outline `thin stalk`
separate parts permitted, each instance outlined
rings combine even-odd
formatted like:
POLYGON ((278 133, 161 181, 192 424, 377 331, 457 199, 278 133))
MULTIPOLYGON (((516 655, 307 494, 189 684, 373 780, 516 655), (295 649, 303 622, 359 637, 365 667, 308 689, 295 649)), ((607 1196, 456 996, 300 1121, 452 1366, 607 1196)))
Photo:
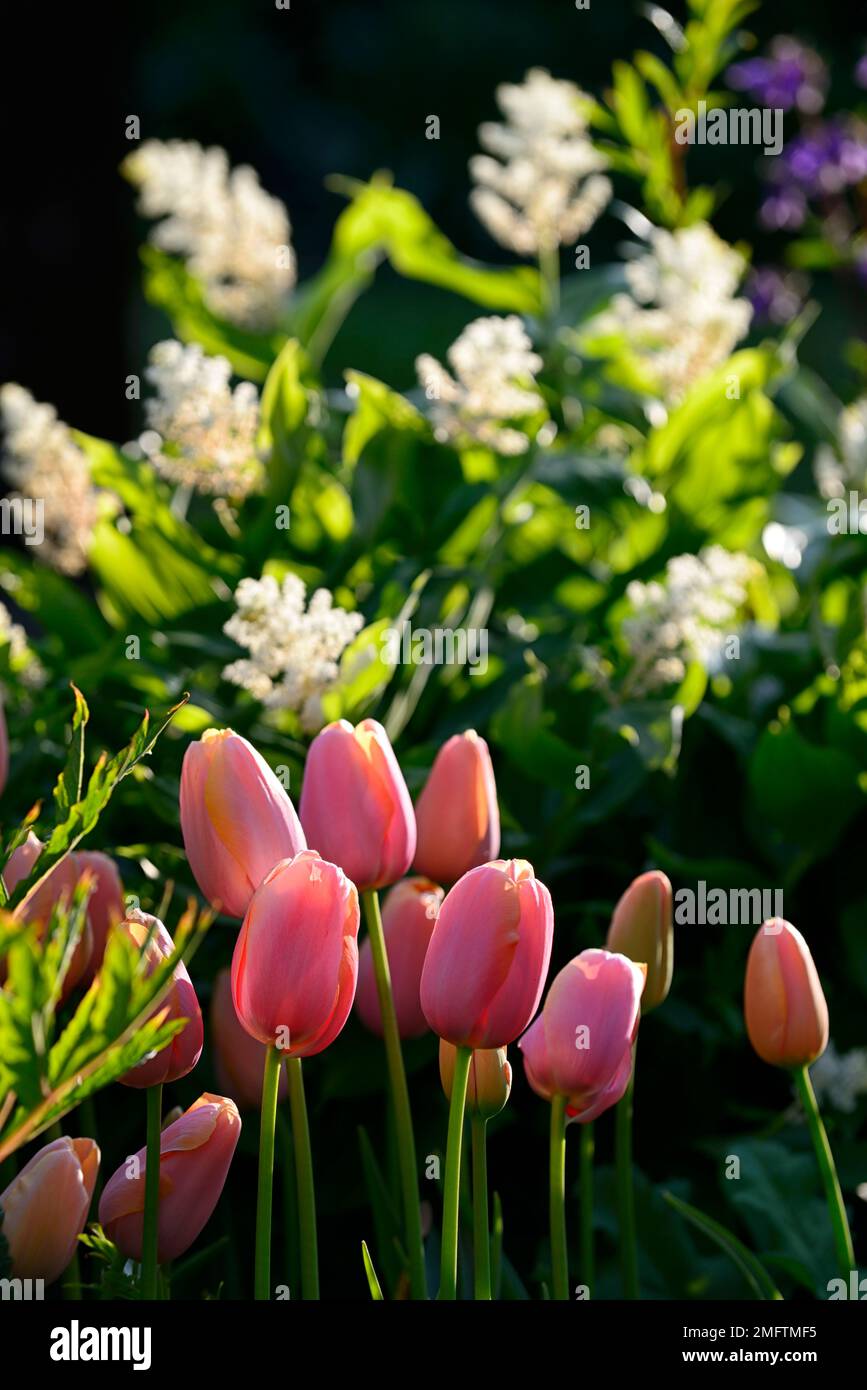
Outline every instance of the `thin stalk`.
POLYGON ((314 1302, 319 1299, 318 1252, 313 1167, 301 1058, 289 1057, 286 1062, 292 1123, 297 1191, 301 1261, 302 1298, 314 1302))
POLYGON ((269 1301, 271 1294, 271 1245, 274 1151, 277 1099, 282 1054, 274 1044, 266 1047, 261 1105, 254 1273, 254 1298, 259 1301, 269 1301))
POLYGON ((588 1290, 588 1295, 592 1296, 595 1272, 593 1222, 593 1201, 594 1125, 590 1123, 579 1125, 580 1141, 580 1165, 581 1259, 581 1277, 588 1290))
POLYGON ((478 1114, 473 1114, 471 1122, 472 1147, 474 1247, 474 1292, 476 1301, 491 1300, 491 1274, 486 1142, 487 1121, 478 1114))
POLYGON ((847 1284, 851 1270, 855 1268, 855 1258, 850 1229, 834 1160, 807 1067, 795 1069, 795 1080, 813 1143, 826 1197, 840 1272, 847 1284))
POLYGON ((413 1299, 427 1299, 427 1294, 417 1174, 418 1170, 409 1096, 391 984, 389 965, 380 912, 377 890, 368 890, 362 894, 363 910, 369 936, 384 1038, 391 1096, 396 1131, 404 1216, 406 1245, 409 1261, 410 1287, 413 1299))
POLYGON ((449 1116, 444 1187, 444 1197, 439 1300, 454 1301, 456 1297, 461 1159, 464 1114, 472 1052, 471 1047, 457 1046, 456 1051, 449 1116))
POLYGON ((616 1182, 620 1233, 620 1246, 623 1295, 625 1299, 637 1299, 640 1295, 639 1289, 632 1162, 633 1097, 635 1073, 635 1049, 633 1055, 633 1073, 626 1091, 616 1108, 615 1159, 616 1182))
POLYGON ((553 1298, 560 1301, 569 1299, 568 1258, 565 1211, 565 1141, 566 1127, 565 1120, 566 1098, 561 1095, 554 1095, 551 1105, 550 1139, 549 1200, 553 1298))
POLYGON ((158 1297, 158 1227, 159 1205, 160 1148, 162 1109, 162 1083, 146 1089, 147 1117, 145 1186, 143 1223, 141 1288, 143 1299, 154 1300, 158 1297))

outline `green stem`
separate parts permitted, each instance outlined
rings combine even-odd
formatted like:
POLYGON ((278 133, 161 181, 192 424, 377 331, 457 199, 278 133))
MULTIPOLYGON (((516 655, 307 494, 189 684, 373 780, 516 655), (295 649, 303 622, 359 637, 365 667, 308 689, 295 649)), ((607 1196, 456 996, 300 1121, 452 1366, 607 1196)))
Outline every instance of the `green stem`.
POLYGON ((552 319, 558 312, 560 305, 560 258, 559 245, 541 248, 539 254, 539 262, 543 291, 543 304, 545 315, 552 319))
POLYGON ((141 1289, 143 1299, 154 1300, 158 1297, 158 1227, 159 1205, 160 1148, 162 1109, 162 1083, 146 1089, 147 1117, 145 1187, 143 1224, 141 1289))
POLYGON ((590 1123, 579 1125, 580 1139, 580 1200, 581 1222, 581 1273, 582 1279, 588 1290, 588 1295, 592 1297, 594 1278, 593 1191, 594 1139, 594 1125, 590 1123))
POLYGON ((624 1299, 636 1299, 640 1296, 639 1289, 632 1162, 633 1097, 635 1070, 635 1049, 633 1055, 633 1073, 626 1091, 616 1108, 615 1162, 620 1238, 621 1265, 624 1299))
POLYGON ((276 1120, 276 1144, 279 1149, 278 1169, 282 1182, 283 1238, 284 1246, 283 1256, 290 1289, 301 1288, 301 1272, 299 1254, 300 1246, 297 1189, 292 1128, 283 1109, 278 1105, 276 1120))
POLYGON ((554 1095, 551 1105, 550 1139, 549 1200, 553 1298, 560 1301, 569 1299, 568 1259, 565 1211, 565 1173, 566 1097, 561 1095, 554 1095))
POLYGON ((319 1300, 318 1251, 313 1166, 301 1058, 289 1057, 286 1062, 293 1134, 300 1235, 302 1296, 305 1301, 319 1300))
POLYGON ((271 1294, 271 1247, 274 1147, 278 1088, 282 1054, 275 1044, 266 1047, 261 1105, 254 1275, 254 1298, 259 1301, 269 1301, 271 1294))
POLYGON ((487 1121, 478 1114, 473 1114, 471 1122, 472 1143, 473 1179, 474 1259, 474 1292, 476 1301, 491 1300, 490 1240, 488 1210, 488 1198, 486 1136, 487 1121))
POLYGON ((795 1080, 813 1143, 826 1197, 833 1233, 840 1272, 847 1284, 851 1270, 855 1268, 855 1258, 850 1230, 832 1151, 829 1143, 807 1067, 795 1068, 795 1080))
POLYGON ((426 1299, 427 1295, 415 1144, 408 1091, 391 984, 389 965, 380 912, 377 890, 368 890, 362 894, 363 909, 370 941, 383 1033, 398 1146, 398 1154, 403 1201, 406 1243, 410 1265, 410 1285, 413 1299, 426 1299))
POLYGON ((449 1115, 445 1174, 439 1300, 452 1301, 456 1299, 461 1158, 464 1114, 470 1066, 472 1059, 472 1048, 459 1045, 456 1050, 449 1115))

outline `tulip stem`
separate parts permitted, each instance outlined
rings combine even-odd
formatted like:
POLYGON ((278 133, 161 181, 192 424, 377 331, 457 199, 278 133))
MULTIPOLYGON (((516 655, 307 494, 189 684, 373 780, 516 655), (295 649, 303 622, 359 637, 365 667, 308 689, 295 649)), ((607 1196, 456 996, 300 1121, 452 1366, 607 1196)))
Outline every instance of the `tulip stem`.
POLYGON ((827 1201, 839 1267, 844 1280, 848 1282, 851 1270, 855 1268, 854 1250, 843 1198, 833 1156, 807 1067, 803 1066, 795 1069, 795 1078, 800 1099, 804 1110, 814 1147, 827 1201))
POLYGON ((549 1191, 550 1229, 553 1298, 560 1301, 569 1299, 568 1253, 566 1231, 565 1200, 566 1096, 554 1094, 551 1102, 549 1191))
POLYGON ((302 1295, 304 1300, 315 1301, 319 1299, 318 1250, 313 1165, 301 1059, 297 1057, 289 1057, 286 1064, 288 1077, 297 1188, 301 1258, 302 1295))
POLYGON ((143 1299, 154 1300, 158 1297, 158 1228, 159 1206, 160 1150, 162 1107, 162 1084, 157 1084, 146 1089, 147 1120, 146 1125, 146 1156, 142 1251, 141 1291, 143 1299))
POLYGON ((274 1153, 277 1100, 282 1053, 274 1044, 266 1047, 261 1104, 254 1279, 254 1298, 259 1301, 269 1301, 271 1294, 271 1243, 274 1153))
POLYGON ((632 1160, 633 1100, 636 1050, 634 1046, 633 1051, 633 1071, 625 1093, 616 1108, 615 1153, 615 1165, 620 1237, 621 1266, 624 1298, 633 1300, 640 1297, 639 1287, 632 1160))
POLYGON ((458 1045, 455 1050, 455 1057, 448 1125, 445 1175, 439 1300, 455 1301, 457 1286, 458 1233, 462 1144, 465 1107, 472 1053, 472 1048, 458 1045))
POLYGON ((427 1299, 427 1292, 414 1134, 405 1072, 377 890, 367 890, 362 895, 364 915, 369 936, 386 1053, 392 1104, 398 1144, 398 1154, 404 1213, 406 1242, 410 1266, 410 1285, 413 1299, 427 1299))
POLYGON ((593 1191, 594 1163, 594 1127, 592 1121, 586 1124, 579 1125, 580 1139, 580 1199, 581 1221, 581 1277, 588 1290, 588 1296, 592 1297, 594 1277, 593 1191))
POLYGON ((472 1142, 474 1240, 474 1292, 476 1301, 491 1300, 491 1288, 490 1234, 489 1226, 486 1139, 487 1122, 481 1115, 473 1114, 471 1122, 472 1142))

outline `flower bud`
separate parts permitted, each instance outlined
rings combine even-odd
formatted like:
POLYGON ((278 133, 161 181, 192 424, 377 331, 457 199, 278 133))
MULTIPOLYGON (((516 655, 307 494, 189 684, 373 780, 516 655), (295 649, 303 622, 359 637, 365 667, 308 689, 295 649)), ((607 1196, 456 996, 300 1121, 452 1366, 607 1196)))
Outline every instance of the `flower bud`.
POLYGON ((231 730, 210 729, 187 748, 182 769, 180 789, 180 816, 186 854, 200 890, 208 901, 230 917, 243 918, 253 893, 276 863, 305 849, 306 842, 292 803, 279 780, 248 741, 231 730))
MULTIPOLYGON (((137 1088, 144 1088, 177 1080, 190 1072, 199 1060, 203 1045, 203 1024, 198 1000, 185 964, 180 960, 173 971, 173 981, 168 992, 154 1010, 151 1017, 167 1009, 166 1021, 182 1018, 187 1020, 184 1028, 154 1055, 140 1062, 120 1078, 122 1084, 137 1088)), ((145 972, 148 976, 165 960, 173 954, 174 945, 164 925, 154 917, 132 909, 116 929, 126 934, 136 947, 145 950, 145 972)))
POLYGON ((40 1278, 51 1284, 69 1265, 86 1222, 100 1161, 100 1151, 92 1139, 61 1137, 40 1149, 19 1172, 0 1196, 0 1214, 2 1218, 2 1234, 9 1248, 13 1275, 18 1278, 40 1278))
POLYGON ((642 1013, 646 1014, 663 1002, 670 990, 673 968, 672 885, 664 873, 655 870, 639 876, 631 883, 616 905, 609 930, 606 945, 610 951, 621 953, 634 962, 646 964, 647 974, 641 1006, 642 1013))
POLYGON ((500 849, 500 828, 495 779, 487 744, 475 731, 469 730, 448 740, 437 754, 426 783, 416 804, 417 844, 414 865, 417 871, 438 882, 454 883, 471 869, 495 859, 500 849))
POLYGON ((236 944, 232 964, 232 997, 239 1021, 254 1039, 280 1047, 286 1056, 305 1057, 319 1053, 339 1035, 350 1012, 357 984, 359 911, 357 889, 337 866, 324 860, 313 850, 304 850, 293 859, 281 862, 271 871, 253 897, 236 944))
MULTIPOLYGON (((429 1030, 420 1002, 420 982, 426 954, 444 895, 443 890, 426 878, 414 877, 397 883, 385 897, 382 912, 383 931, 388 957, 395 1009, 400 1037, 409 1039, 420 1036, 429 1030)), ((365 1026, 379 1037, 383 1033, 370 939, 366 936, 360 951, 356 1010, 365 1026)))
MULTIPOLYGON (((263 1044, 247 1032, 238 1019, 232 1000, 230 970, 222 969, 216 978, 212 998, 210 1019, 216 1076, 223 1092, 234 1100, 240 1109, 256 1109, 260 1108, 266 1049, 263 1044)), ((285 1069, 281 1068, 278 1086, 278 1099, 284 1099, 289 1089, 285 1069)))
POLYGON ((416 849, 416 826, 411 800, 386 731, 378 722, 367 718, 355 727, 343 719, 329 725, 315 737, 308 752, 300 803, 301 818, 308 843, 326 859, 340 866, 360 892, 392 884, 406 873, 416 849))
MULTIPOLYGON (((512 1068, 507 1059, 507 1048, 473 1051, 469 1072, 466 1105, 468 1111, 487 1121, 499 1113, 508 1101, 512 1083, 512 1068)), ((439 1064, 441 1081, 447 1100, 451 1100, 456 1050, 450 1043, 441 1038, 439 1052, 439 1064)))
POLYGON ((788 1068, 809 1066, 825 1051, 829 1035, 828 1010, 821 984, 807 943, 797 928, 780 918, 763 923, 752 942, 746 968, 744 999, 745 1021, 750 1042, 760 1057, 771 1065, 788 1068))
POLYGON ((445 897, 429 946, 421 980, 421 1006, 432 1030, 453 1044, 485 1049, 506 1046, 524 1030, 537 1009, 550 959, 553 931, 553 908, 547 887, 535 878, 532 866, 525 860, 497 860, 467 872, 445 897))
MULTIPOLYGON (((14 915, 24 922, 36 924, 42 937, 56 905, 62 900, 69 904, 78 881, 79 875, 76 855, 68 854, 58 861, 38 886, 15 909, 14 915)), ((31 830, 25 841, 14 850, 8 861, 3 876, 7 889, 11 894, 22 881, 28 878, 44 848, 43 844, 31 830)), ((92 955, 92 931, 88 920, 85 925, 64 978, 61 999, 62 1003, 85 975, 92 955)))
MULTIPOLYGON (((177 1120, 163 1129, 160 1139, 160 1160, 158 1228, 158 1261, 163 1264, 184 1254, 206 1225, 222 1192, 241 1129, 240 1116, 233 1100, 206 1092, 177 1120)), ((142 1148, 132 1157, 125 1160, 107 1183, 99 1203, 99 1222, 125 1258, 141 1261, 147 1160, 146 1148, 142 1148)))

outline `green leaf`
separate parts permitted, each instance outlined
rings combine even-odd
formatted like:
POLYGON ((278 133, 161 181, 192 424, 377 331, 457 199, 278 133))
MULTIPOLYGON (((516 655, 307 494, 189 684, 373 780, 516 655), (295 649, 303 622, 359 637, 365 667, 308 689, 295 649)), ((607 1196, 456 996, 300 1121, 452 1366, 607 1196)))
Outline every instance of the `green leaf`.
POLYGON ((735 1236, 723 1226, 696 1208, 676 1197, 670 1192, 664 1191, 661 1195, 666 1202, 687 1221, 722 1249, 740 1271, 756 1297, 763 1300, 781 1300, 782 1296, 773 1283, 772 1279, 756 1256, 735 1236))
POLYGON ((365 1271, 372 1300, 375 1301, 384 1301, 381 1287, 373 1265, 366 1241, 362 1240, 362 1254, 365 1271))
POLYGON ((59 815, 65 817, 73 804, 80 799, 82 790, 84 766, 84 746, 85 730, 89 716, 88 707, 81 692, 73 685, 75 704, 72 727, 72 738, 66 765, 59 777, 54 790, 54 801, 59 815))

